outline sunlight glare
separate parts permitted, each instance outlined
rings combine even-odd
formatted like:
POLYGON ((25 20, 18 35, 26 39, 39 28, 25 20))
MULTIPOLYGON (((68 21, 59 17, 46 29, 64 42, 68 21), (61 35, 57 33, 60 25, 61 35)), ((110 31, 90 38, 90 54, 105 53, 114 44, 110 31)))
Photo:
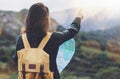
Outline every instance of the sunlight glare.
POLYGON ((87 16, 92 16, 98 12, 99 11, 103 10, 103 9, 108 11, 106 11, 109 15, 112 14, 112 15, 116 13, 119 14, 120 12, 120 4, 119 6, 120 2, 120 1, 116 0, 75 0, 71 3, 72 7, 74 4, 74 7, 76 7, 80 9, 82 9, 82 13, 86 16, 89 17, 87 16))

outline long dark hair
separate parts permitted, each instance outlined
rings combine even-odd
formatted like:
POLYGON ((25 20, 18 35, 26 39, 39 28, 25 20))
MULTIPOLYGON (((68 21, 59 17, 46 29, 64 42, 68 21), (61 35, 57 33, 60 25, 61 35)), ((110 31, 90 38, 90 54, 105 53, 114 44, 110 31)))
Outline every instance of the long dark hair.
POLYGON ((46 34, 48 30, 49 26, 49 18, 50 20, 49 15, 49 9, 42 3, 38 3, 34 4, 30 7, 27 18, 26 17, 26 21, 25 32, 28 32, 35 33, 33 32, 42 33, 46 34))

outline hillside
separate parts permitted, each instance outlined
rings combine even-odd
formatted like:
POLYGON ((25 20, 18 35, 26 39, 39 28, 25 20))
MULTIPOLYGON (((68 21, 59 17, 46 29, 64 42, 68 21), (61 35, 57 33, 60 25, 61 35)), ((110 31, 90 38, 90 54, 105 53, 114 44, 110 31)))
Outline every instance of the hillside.
MULTIPOLYGON (((25 18, 27 15, 28 10, 24 9, 19 12, 5 11, 0 11, 0 37, 1 35, 0 41, 7 39, 7 40, 14 41, 15 43, 16 38, 20 33, 21 32, 21 28, 24 26, 25 22, 25 18)), ((56 30, 59 25, 55 20, 51 18, 50 29, 48 30, 52 31, 56 30)))
POLYGON ((107 41, 111 40, 112 41, 117 41, 118 40, 119 42, 120 37, 119 33, 120 34, 119 28, 120 30, 120 26, 115 26, 117 27, 113 27, 105 30, 100 30, 88 32, 88 34, 87 38, 90 39, 96 39, 94 38, 98 36, 105 37, 104 39, 107 41), (89 36, 89 35, 94 35, 90 37, 89 36))
MULTIPOLYGON (((120 75, 119 77, 120 71, 120 48, 119 50, 120 44, 120 35, 119 31, 120 27, 118 27, 120 26, 116 27, 102 31, 97 31, 85 32, 81 32, 75 37, 76 43, 76 52, 71 62, 64 72, 63 73, 63 79, 65 78, 64 76, 73 74, 77 76, 75 76, 72 78, 79 79, 78 77, 82 78, 83 79, 120 79, 120 75)), ((68 79, 71 77, 67 76, 68 79)))
POLYGON ((94 40, 100 43, 100 46, 102 46, 101 49, 110 51, 111 52, 120 53, 120 48, 119 50, 120 44, 120 30, 119 32, 120 26, 117 26, 112 28, 104 30, 100 31, 102 30, 90 32, 84 34, 83 39, 88 40, 94 40))
POLYGON ((83 15, 84 17, 82 21, 81 27, 81 31, 87 31, 85 32, 100 30, 108 29, 113 27, 116 26, 120 25, 119 19, 120 21, 120 16, 115 16, 114 12, 110 13, 110 12, 109 10, 105 8, 106 9, 101 9, 101 10, 95 13, 94 12, 92 13, 86 12, 86 13, 79 8, 72 8, 70 9, 65 10, 61 11, 58 11, 51 13, 52 18, 54 18, 58 23, 62 25, 66 28, 69 28, 70 24, 71 24, 75 17, 83 15), (83 13, 85 14, 82 14, 83 13))
MULTIPOLYGON (((75 38, 76 44, 76 49, 75 54, 72 60, 65 70, 61 74, 61 79, 120 79, 120 75, 119 77, 120 71, 120 48, 119 50, 120 44, 120 30, 119 32, 120 27, 118 24, 118 27, 112 26, 111 25, 112 28, 101 30, 97 30, 93 28, 96 26, 92 27, 84 26, 85 30, 81 29, 82 33, 81 31, 75 38), (86 29, 90 30, 86 32, 85 28, 86 29)), ((13 61, 12 58, 12 56, 15 51, 15 44, 16 38, 20 33, 22 26, 24 26, 24 20, 27 14, 27 10, 23 10, 19 12, 5 11, 0 11, 0 77, 4 79, 17 79, 17 77, 18 76, 14 75, 16 70, 16 66, 13 61), (12 74, 12 78, 11 76, 12 74)), ((60 16, 61 18, 61 22, 63 19, 63 14, 68 14, 67 12, 69 12, 69 16, 71 16, 65 20, 65 25, 69 25, 71 19, 74 19, 72 12, 76 12, 76 10, 66 10, 65 13, 61 12, 56 13, 56 15, 53 13, 54 17, 52 16, 51 21, 50 27, 50 31, 59 30, 59 31, 63 30, 63 28, 58 21, 59 19, 60 16), (57 20, 53 19, 55 16, 58 16, 57 20)), ((94 25, 95 20, 87 19, 84 21, 83 22, 83 26, 85 22, 86 25, 87 23, 86 24, 87 21, 90 26, 92 24, 94 25)), ((98 15, 100 14, 96 15, 94 16, 100 16, 98 15)), ((91 17, 90 17, 88 18, 93 18, 91 17)))

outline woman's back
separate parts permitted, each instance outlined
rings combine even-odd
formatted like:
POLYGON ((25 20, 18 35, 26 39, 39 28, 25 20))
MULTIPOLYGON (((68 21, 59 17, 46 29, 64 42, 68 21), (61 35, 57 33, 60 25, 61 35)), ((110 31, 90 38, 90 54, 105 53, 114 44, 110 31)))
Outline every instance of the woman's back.
MULTIPOLYGON (((71 28, 68 29, 62 32, 53 32, 50 38, 45 46, 43 50, 49 54, 50 58, 49 61, 50 59, 50 68, 51 72, 54 72, 54 79, 60 79, 58 70, 56 62, 56 59, 58 51, 59 46, 64 42, 72 38, 79 32, 80 26, 81 18, 76 18, 71 25, 71 28)), ((26 30, 27 38, 31 47, 34 48, 38 47, 38 46, 41 42, 44 37, 46 36, 47 30, 49 26, 46 24, 45 23, 47 22, 48 24, 48 17, 47 20, 45 19, 42 21, 47 21, 40 24, 42 25, 40 27, 39 22, 39 20, 36 26, 36 22, 33 26, 29 26, 30 19, 29 21, 30 16, 29 14, 27 20, 28 25, 26 26, 26 30), (41 29, 42 28, 44 29, 41 29)), ((17 41, 16 48, 16 52, 14 56, 15 63, 16 62, 18 61, 17 52, 19 50, 23 49, 24 47, 23 41, 21 36, 19 36, 17 41)), ((38 3, 37 5, 39 5, 38 3)), ((28 13, 30 14, 30 12, 28 13)))

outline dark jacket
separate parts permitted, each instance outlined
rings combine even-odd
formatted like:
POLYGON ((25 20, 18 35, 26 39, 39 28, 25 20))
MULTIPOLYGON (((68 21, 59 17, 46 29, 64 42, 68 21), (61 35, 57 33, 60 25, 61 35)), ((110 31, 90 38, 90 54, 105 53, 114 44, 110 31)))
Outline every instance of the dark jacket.
MULTIPOLYGON (((71 28, 68 29, 62 32, 57 32, 57 31, 52 33, 52 34, 49 40, 44 48, 44 52, 45 51, 49 54, 50 58, 50 69, 53 73, 54 71, 54 79, 60 79, 60 78, 56 62, 56 59, 58 51, 59 46, 64 42, 72 38, 79 32, 80 28, 80 20, 81 22, 80 18, 76 18, 71 25, 71 28)), ((38 46, 43 38, 44 36, 39 34, 38 37, 36 37, 37 40, 35 41, 34 41, 34 37, 35 37, 36 33, 27 33, 27 37, 30 44, 30 45, 32 44, 32 46, 30 46, 34 48, 38 47, 38 46), (34 42, 34 44, 31 43, 33 43, 33 40, 34 42)), ((17 55, 17 51, 23 49, 24 47, 21 35, 18 37, 18 39, 16 45, 16 52, 13 57, 15 62, 17 63, 18 59, 17 55)))

